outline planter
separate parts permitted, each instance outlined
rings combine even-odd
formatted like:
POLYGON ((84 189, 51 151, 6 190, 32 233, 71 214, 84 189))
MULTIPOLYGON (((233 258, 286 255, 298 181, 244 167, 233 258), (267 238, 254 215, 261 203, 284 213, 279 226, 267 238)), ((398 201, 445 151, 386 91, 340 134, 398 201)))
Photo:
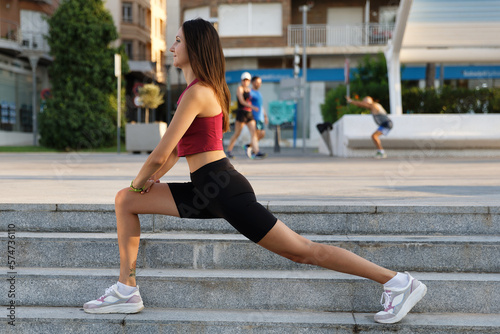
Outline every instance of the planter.
POLYGON ((163 122, 157 122, 153 123, 126 123, 126 150, 133 152, 144 152, 142 151, 151 152, 156 147, 167 128, 167 123, 163 122))

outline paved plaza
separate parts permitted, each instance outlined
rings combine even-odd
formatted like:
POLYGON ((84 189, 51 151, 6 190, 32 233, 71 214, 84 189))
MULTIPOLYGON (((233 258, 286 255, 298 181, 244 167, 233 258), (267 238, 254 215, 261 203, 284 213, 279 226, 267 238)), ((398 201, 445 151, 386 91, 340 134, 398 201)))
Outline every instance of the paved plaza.
MULTIPOLYGON (((479 205, 496 206, 500 201, 500 158, 430 158, 418 153, 409 158, 391 158, 380 160, 365 158, 339 158, 322 155, 311 149, 294 148, 282 148, 281 153, 274 153, 271 147, 266 149, 270 156, 264 160, 250 160, 244 156, 242 150, 232 161, 236 168, 248 178, 253 186, 259 201, 276 203, 281 201, 307 203, 397 205, 479 205)), ((116 191, 129 185, 131 180, 135 177, 147 156, 124 153, 118 154, 74 153, 0 153, 0 178, 3 190, 0 194, 0 203, 41 203, 62 204, 66 203, 93 204, 112 204, 116 191)), ((186 159, 182 158, 164 178, 163 182, 182 182, 190 180, 186 159)))

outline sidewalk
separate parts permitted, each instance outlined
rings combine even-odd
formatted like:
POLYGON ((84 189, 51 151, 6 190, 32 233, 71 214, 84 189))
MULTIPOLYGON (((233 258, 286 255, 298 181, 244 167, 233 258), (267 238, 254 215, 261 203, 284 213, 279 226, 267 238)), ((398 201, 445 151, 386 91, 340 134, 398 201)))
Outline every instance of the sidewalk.
MULTIPOLYGON (((309 148, 304 154, 302 149, 282 148, 281 153, 274 153, 272 148, 266 148, 270 156, 264 160, 249 160, 240 151, 232 162, 236 168, 247 177, 253 186, 259 201, 269 201, 275 203, 283 201, 310 204, 326 203, 333 204, 400 205, 448 205, 453 206, 472 205, 495 206, 500 204, 500 158, 483 159, 465 158, 436 158, 416 157, 412 159, 392 158, 381 160, 358 158, 352 159, 334 158, 318 154, 309 148)), ((0 203, 91 204, 112 204, 117 190, 128 186, 148 156, 131 154, 53 153, 21 153, 17 154, 0 153, 0 177, 2 188, 0 203)), ((181 158, 178 164, 161 181, 184 182, 190 180, 186 160, 181 158)))

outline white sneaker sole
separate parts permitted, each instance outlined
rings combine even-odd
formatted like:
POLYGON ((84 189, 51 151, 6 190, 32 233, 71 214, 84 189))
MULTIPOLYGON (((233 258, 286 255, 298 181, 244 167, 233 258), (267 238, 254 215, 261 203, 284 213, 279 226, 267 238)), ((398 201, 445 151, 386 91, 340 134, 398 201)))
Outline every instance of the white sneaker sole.
POLYGON ((390 324, 398 322, 404 318, 408 313, 425 295, 427 291, 426 285, 420 282, 421 284, 409 297, 398 314, 394 318, 386 319, 376 320, 377 322, 386 324, 390 324))
POLYGON ((102 314, 117 313, 126 314, 137 313, 144 309, 143 301, 139 303, 135 304, 124 304, 112 305, 99 308, 88 309, 84 309, 85 313, 98 314, 102 314))

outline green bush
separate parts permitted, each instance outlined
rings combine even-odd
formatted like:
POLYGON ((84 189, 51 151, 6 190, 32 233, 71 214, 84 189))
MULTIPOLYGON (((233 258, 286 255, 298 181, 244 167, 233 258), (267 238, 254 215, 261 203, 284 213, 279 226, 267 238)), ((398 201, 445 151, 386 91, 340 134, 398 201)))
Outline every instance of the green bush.
MULTIPOLYGON (((403 88, 402 97, 403 109, 405 113, 433 113, 500 113, 500 88, 485 88, 477 89, 457 88, 446 86, 440 89, 430 88, 420 89, 416 87, 408 88, 403 88)), ((380 52, 376 57, 364 56, 357 69, 352 75, 350 88, 352 97, 356 99, 370 96, 390 113, 389 92, 387 78, 387 70, 385 58, 380 52)), ((365 109, 359 108, 352 105, 347 105, 345 98, 346 92, 346 85, 341 85, 327 92, 324 104, 320 105, 323 121, 333 123, 346 114, 353 114, 368 113, 365 109)))
POLYGON ((402 93, 403 106, 405 113, 471 113, 496 113, 500 112, 500 90, 484 88, 480 89, 457 88, 446 86, 441 89, 427 88, 421 89, 414 87, 415 88, 404 89, 402 93))

